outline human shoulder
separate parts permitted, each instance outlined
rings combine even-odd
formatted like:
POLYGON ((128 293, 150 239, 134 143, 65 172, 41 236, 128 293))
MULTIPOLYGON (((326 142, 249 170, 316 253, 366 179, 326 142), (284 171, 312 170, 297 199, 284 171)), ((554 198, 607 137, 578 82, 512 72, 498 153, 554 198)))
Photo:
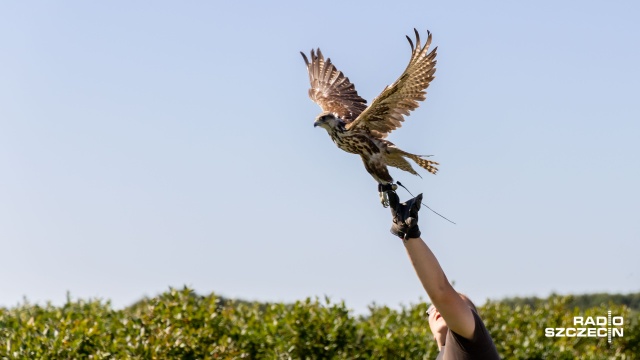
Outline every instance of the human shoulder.
POLYGON ((475 310, 472 311, 475 322, 475 327, 472 338, 468 339, 458 334, 451 330, 447 333, 447 338, 444 349, 444 359, 476 359, 480 358, 489 360, 500 359, 494 343, 487 329, 482 320, 475 310))

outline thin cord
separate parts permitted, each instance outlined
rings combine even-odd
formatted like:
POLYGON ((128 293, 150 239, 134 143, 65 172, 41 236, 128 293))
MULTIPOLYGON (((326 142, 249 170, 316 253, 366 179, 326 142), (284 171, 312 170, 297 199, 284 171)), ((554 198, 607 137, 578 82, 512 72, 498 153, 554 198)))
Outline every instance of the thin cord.
MULTIPOLYGON (((444 216, 440 214, 431 208, 423 202, 422 201, 422 205, 437 215, 453 224, 457 224, 444 216)), ((415 197, 405 186, 398 181, 396 181, 397 185, 398 185, 405 189, 411 196, 415 197)))

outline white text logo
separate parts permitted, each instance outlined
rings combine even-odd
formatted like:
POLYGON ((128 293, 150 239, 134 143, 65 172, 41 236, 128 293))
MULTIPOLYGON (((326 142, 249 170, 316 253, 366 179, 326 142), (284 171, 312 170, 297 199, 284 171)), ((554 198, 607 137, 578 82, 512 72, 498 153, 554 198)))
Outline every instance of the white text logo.
POLYGON ((611 344, 613 337, 622 337, 624 332, 623 326, 624 324, 624 320, 622 316, 612 316, 611 311, 608 311, 608 316, 602 316, 591 317, 575 316, 573 319, 573 327, 563 328, 545 328, 545 337, 592 337, 597 338, 602 337, 606 337, 611 344))

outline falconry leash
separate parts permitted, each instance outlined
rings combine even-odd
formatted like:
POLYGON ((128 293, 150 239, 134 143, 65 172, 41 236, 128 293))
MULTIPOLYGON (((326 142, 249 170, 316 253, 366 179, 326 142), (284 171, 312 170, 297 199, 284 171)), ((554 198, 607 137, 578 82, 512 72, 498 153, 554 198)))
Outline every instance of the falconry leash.
MULTIPOLYGON (((457 224, 456 223, 437 212, 431 208, 423 202, 421 202, 423 206, 424 206, 431 211, 442 218, 453 224, 457 224)), ((400 186, 406 190, 412 197, 415 197, 403 184, 398 181, 396 181, 396 184, 400 186)), ((392 189, 391 191, 395 190, 396 189, 392 189)))

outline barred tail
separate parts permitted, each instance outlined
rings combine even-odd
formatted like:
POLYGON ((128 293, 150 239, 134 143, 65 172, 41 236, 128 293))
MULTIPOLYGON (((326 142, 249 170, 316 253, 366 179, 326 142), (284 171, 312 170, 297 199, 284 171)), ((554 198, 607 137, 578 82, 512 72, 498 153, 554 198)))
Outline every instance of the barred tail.
POLYGON ((425 155, 417 155, 406 152, 394 146, 388 148, 388 156, 385 156, 385 161, 387 165, 395 167, 415 175, 420 176, 412 167, 410 163, 405 158, 411 159, 421 167, 433 174, 436 174, 438 170, 435 165, 439 165, 439 163, 434 161, 424 159, 425 155))
POLYGON ((405 153, 405 155, 415 162, 421 167, 433 174, 437 174, 438 168, 434 165, 439 165, 439 163, 434 161, 424 159, 420 155, 416 155, 408 153, 405 153))

